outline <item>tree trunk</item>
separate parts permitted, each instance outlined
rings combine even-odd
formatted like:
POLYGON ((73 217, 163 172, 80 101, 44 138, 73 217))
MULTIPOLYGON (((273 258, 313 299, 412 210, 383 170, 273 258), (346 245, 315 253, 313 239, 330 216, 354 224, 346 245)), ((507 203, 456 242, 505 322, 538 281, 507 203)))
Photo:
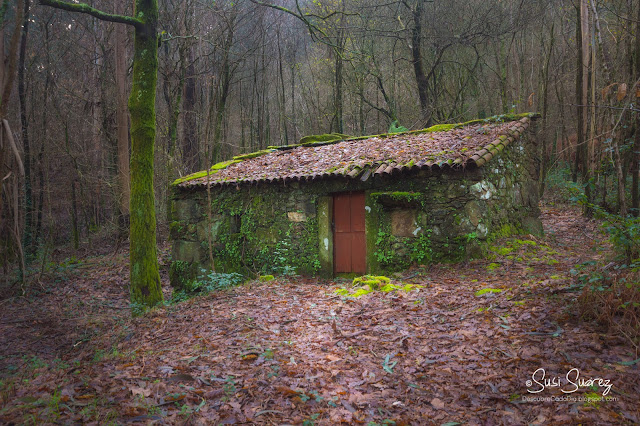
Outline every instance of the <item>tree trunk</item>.
POLYGON ((281 145, 288 145, 287 119, 286 110, 286 100, 284 75, 283 66, 283 61, 281 44, 280 37, 280 29, 279 26, 276 33, 277 37, 278 61, 278 66, 280 85, 280 94, 281 98, 280 103, 280 109, 281 133, 280 137, 281 145))
POLYGON ((221 66, 221 74, 219 84, 215 93, 216 98, 216 111, 212 147, 210 151, 212 165, 221 160, 221 146, 223 130, 223 122, 226 110, 227 101, 230 89, 231 81, 231 72, 230 53, 234 40, 234 19, 232 19, 228 29, 228 33, 225 41, 223 55, 223 62, 221 66))
POLYGON ((199 168, 198 147, 196 132, 197 128, 196 95, 196 82, 195 61, 193 47, 188 47, 186 74, 184 78, 183 119, 183 139, 182 143, 183 161, 187 174, 195 172, 199 168))
POLYGON ((421 119, 425 127, 431 124, 431 117, 429 112, 428 97, 428 81, 424 71, 421 49, 422 39, 422 26, 421 21, 424 8, 424 0, 417 0, 416 8, 412 12, 414 24, 412 31, 411 49, 412 53, 412 62, 417 85, 421 111, 421 119))
POLYGON ((92 126, 91 124, 92 146, 92 172, 89 180, 90 206, 90 223, 97 228, 102 222, 101 216, 102 206, 102 198, 103 164, 103 140, 101 132, 102 128, 101 120, 102 112, 103 93, 101 89, 102 84, 101 77, 101 71, 103 67, 103 60, 100 46, 103 38, 102 32, 97 22, 94 22, 93 30, 97 40, 96 44, 93 51, 93 74, 91 78, 95 91, 92 97, 91 102, 92 126))
MULTIPOLYGON (((640 152, 640 113, 636 111, 635 114, 635 132, 632 150, 632 163, 631 167, 632 179, 632 185, 631 189, 632 201, 631 212, 636 218, 640 214, 639 185, 640 152)), ((635 75, 639 82, 640 80, 640 4, 637 11, 636 23, 635 44, 635 75)), ((634 94, 638 93, 638 87, 631 87, 631 93, 634 94)), ((636 96, 636 102, 638 99, 636 96)))
POLYGON ((130 264, 131 302, 151 306, 163 300, 157 260, 155 201, 153 184, 154 172, 154 151, 156 131, 155 99, 156 93, 158 60, 157 56, 158 44, 157 26, 158 14, 157 0, 136 0, 134 15, 143 18, 143 25, 135 26, 132 92, 129 98, 131 122, 132 150, 131 154, 130 249, 130 264))
POLYGON ((345 41, 342 30, 340 30, 336 42, 336 48, 334 49, 335 59, 334 104, 334 119, 336 126, 336 131, 339 133, 344 133, 343 108, 344 110, 343 89, 343 72, 344 62, 343 64, 344 46, 345 41))
POLYGON ((582 144, 580 145, 582 149, 581 161, 582 173, 582 181, 585 186, 586 204, 584 208, 584 214, 588 216, 592 215, 592 209, 590 205, 593 201, 592 196, 592 184, 591 180, 592 174, 591 166, 592 158, 592 142, 587 139, 588 123, 589 83, 588 79, 589 73, 589 65, 591 56, 589 40, 590 40, 588 0, 580 0, 580 7, 579 11, 580 23, 580 64, 579 68, 580 88, 580 99, 579 103, 580 107, 578 124, 580 128, 578 141, 580 144, 580 134, 582 139, 582 144))
POLYGON ((542 107, 541 111, 542 119, 541 164, 539 186, 539 197, 542 198, 545 188, 545 182, 550 160, 548 153, 548 122, 547 118, 548 106, 549 67, 550 65, 550 60, 553 53, 555 37, 554 36, 555 25, 551 25, 550 43, 549 50, 546 56, 542 70, 542 77, 541 81, 542 87, 542 107))
POLYGON ((22 244, 25 256, 25 262, 29 265, 35 253, 35 248, 33 242, 33 219, 34 214, 31 172, 31 149, 28 128, 28 121, 26 107, 25 62, 26 48, 28 37, 30 9, 30 0, 26 0, 24 4, 24 15, 18 64, 18 91, 20 107, 20 114, 23 148, 23 159, 25 172, 24 181, 25 198, 24 199, 24 226, 22 234, 22 244))
MULTIPOLYGON (((14 80, 16 72, 20 38, 21 38, 22 26, 20 25, 15 25, 9 44, 8 54, 6 58, 0 55, 0 59, 6 63, 6 68, 4 68, 4 80, 2 89, 2 93, 0 97, 0 119, 6 118, 14 80)), ((22 22, 24 15, 24 4, 25 0, 17 0, 16 11, 16 22, 22 22)), ((0 53, 4 54, 4 49, 0 53)))
POLYGON ((127 107, 126 84, 126 76, 127 72, 126 65, 126 28, 121 25, 115 25, 115 75, 117 96, 116 103, 117 149, 117 171, 119 187, 119 200, 118 204, 120 216, 119 219, 120 227, 123 231, 128 228, 130 211, 129 206, 130 190, 129 173, 129 124, 127 107))
MULTIPOLYGON (((4 9, 3 14, 0 18, 0 46, 3 48, 0 52, 0 91, 4 87, 5 65, 4 50, 5 46, 4 33, 4 9)), ((4 7, 4 4, 1 6, 4 7)))

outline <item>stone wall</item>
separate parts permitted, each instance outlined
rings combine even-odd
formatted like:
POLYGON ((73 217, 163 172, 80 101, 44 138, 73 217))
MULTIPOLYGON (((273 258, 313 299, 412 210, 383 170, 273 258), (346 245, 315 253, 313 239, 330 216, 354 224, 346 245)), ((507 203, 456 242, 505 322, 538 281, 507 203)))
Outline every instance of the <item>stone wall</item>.
POLYGON ((222 272, 261 273, 294 273, 331 276, 333 269, 333 242, 331 227, 332 193, 347 191, 366 191, 367 268, 372 273, 383 273, 408 267, 413 263, 426 264, 431 262, 458 261, 470 256, 481 255, 486 242, 494 237, 518 232, 541 233, 537 192, 537 167, 533 160, 536 148, 529 131, 483 167, 463 170, 422 170, 409 174, 371 178, 365 182, 340 178, 329 180, 285 184, 281 182, 254 186, 239 186, 215 187, 211 189, 211 208, 207 207, 207 193, 204 188, 184 189, 174 187, 171 230, 173 245, 171 273, 172 284, 178 287, 211 267, 211 257, 216 271, 222 272))

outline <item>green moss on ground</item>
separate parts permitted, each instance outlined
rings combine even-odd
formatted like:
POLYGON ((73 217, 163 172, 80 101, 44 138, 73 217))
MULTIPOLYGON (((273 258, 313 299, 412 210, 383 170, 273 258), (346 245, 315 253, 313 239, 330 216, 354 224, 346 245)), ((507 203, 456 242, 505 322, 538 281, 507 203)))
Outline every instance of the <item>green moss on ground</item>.
POLYGON ((355 298, 375 292, 389 293, 395 291, 403 291, 407 292, 413 290, 422 288, 422 286, 413 284, 399 285, 392 284, 387 276, 380 276, 364 275, 366 276, 356 277, 353 281, 350 289, 344 288, 335 289, 334 293, 348 297, 355 298))

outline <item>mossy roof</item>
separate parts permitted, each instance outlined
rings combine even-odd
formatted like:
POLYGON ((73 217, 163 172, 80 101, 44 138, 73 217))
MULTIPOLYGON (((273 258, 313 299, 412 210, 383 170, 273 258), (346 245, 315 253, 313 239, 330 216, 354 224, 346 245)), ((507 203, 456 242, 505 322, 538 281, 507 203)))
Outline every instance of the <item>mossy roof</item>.
POLYGON ((472 166, 482 166, 508 145, 520 137, 538 115, 526 112, 525 114, 500 116, 456 124, 437 125, 427 129, 391 134, 351 138, 337 141, 308 143, 281 147, 274 147, 258 152, 235 157, 231 160, 216 164, 209 170, 196 173, 176 180, 173 184, 183 188, 206 185, 207 181, 212 185, 249 184, 262 182, 315 180, 325 178, 341 176, 365 181, 372 176, 399 173, 417 169, 462 169, 472 166))

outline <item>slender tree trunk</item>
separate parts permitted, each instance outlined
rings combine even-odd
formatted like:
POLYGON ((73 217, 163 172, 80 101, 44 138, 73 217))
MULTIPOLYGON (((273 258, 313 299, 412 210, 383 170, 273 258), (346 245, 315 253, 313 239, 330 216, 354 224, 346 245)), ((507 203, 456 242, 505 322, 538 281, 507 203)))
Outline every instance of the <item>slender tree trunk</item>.
MULTIPOLYGON (((4 70, 4 84, 2 88, 2 93, 0 99, 0 119, 6 118, 14 80, 15 79, 20 40, 22 31, 22 25, 15 25, 9 44, 8 53, 6 58, 0 56, 0 60, 5 61, 6 67, 4 70)), ((23 22, 24 14, 25 0, 17 0, 16 9, 16 23, 23 22)))
POLYGON ((102 114, 102 102, 104 101, 102 88, 101 71, 103 67, 102 49, 100 47, 103 38, 101 29, 96 21, 94 21, 94 29, 98 43, 94 46, 93 57, 93 69, 92 82, 96 91, 93 95, 92 104, 92 124, 91 128, 92 140, 92 173, 89 182, 89 192, 92 198, 90 202, 91 214, 91 224, 97 227, 102 223, 101 215, 102 209, 102 192, 103 170, 103 151, 102 147, 103 143, 101 118, 102 114))
MULTIPOLYGON (((632 213, 636 218, 640 213, 639 185, 640 151, 640 113, 636 111, 635 114, 635 130, 634 141, 632 149, 632 166, 631 164, 632 182, 631 192, 632 198, 632 204, 631 208, 632 213)), ((636 81, 640 81, 640 5, 638 5, 636 21, 635 46, 635 71, 636 81)), ((638 87, 631 87, 631 93, 634 94, 638 93, 638 87)), ((639 99, 637 96, 636 101, 639 99)))
POLYGON ((77 251, 79 250, 79 232, 78 215, 77 198, 76 193, 77 179, 73 179, 71 186, 71 193, 72 209, 71 213, 72 223, 72 239, 74 250, 77 251))
POLYGON ((549 50, 545 58, 544 65, 542 69, 542 77, 541 81, 542 87, 542 108, 541 112, 542 118, 542 123, 541 164, 539 186, 539 196, 541 199, 544 193, 546 176, 550 161, 548 153, 548 133, 547 135, 548 123, 547 115, 548 107, 548 98, 549 72, 550 60, 553 53, 555 37, 555 26, 553 23, 551 27, 550 43, 549 50))
POLYGON ((195 60, 193 47, 188 47, 186 72, 184 79, 183 116, 183 139, 182 143, 183 161, 187 173, 193 173, 199 168, 198 147, 196 132, 197 128, 196 95, 196 83, 195 60))
MULTIPOLYGON (((4 16, 0 16, 0 47, 1 45, 0 54, 0 91, 4 87, 5 65, 4 48, 5 50, 4 29, 4 16)), ((2 7, 6 4, 8 4, 8 0, 4 0, 2 7)))
MULTIPOLYGON (((214 164, 221 160, 221 146, 223 131, 223 122, 225 115, 227 102, 230 86, 230 66, 228 54, 228 50, 225 50, 221 74, 221 80, 215 95, 217 99, 216 104, 216 110, 211 153, 211 160, 214 164)), ((230 32, 226 41, 231 42, 233 36, 233 32, 230 32)), ((226 45, 230 47, 230 43, 226 45)))
POLYGON ((126 66, 126 28, 121 25, 115 25, 115 75, 117 96, 116 101, 117 150, 117 171, 119 187, 119 200, 118 204, 120 216, 119 222, 121 230, 128 230, 130 209, 129 210, 130 187, 129 176, 130 172, 129 167, 129 123, 127 107, 126 66))
POLYGON ((411 45, 412 61, 419 97, 421 112, 421 119, 425 126, 431 125, 431 115, 429 110, 428 97, 428 80, 425 74, 421 51, 422 37, 422 17, 424 9, 424 0, 417 0, 416 7, 412 12, 413 18, 413 24, 411 45))
MULTIPOLYGON (((590 69, 589 88, 591 97, 589 110, 590 114, 589 129, 589 137, 587 146, 588 158, 588 167, 590 171, 590 178, 593 183, 592 187, 593 191, 591 198, 595 204, 595 202, 597 195, 599 180, 599 175, 596 158, 596 130, 597 120, 595 104, 596 106, 596 51, 595 46, 592 46, 590 50, 590 69)), ((593 27, 590 35, 590 39, 593 39, 593 27)))
POLYGON ((297 140, 297 129, 298 131, 296 118, 297 116, 296 104, 295 93, 296 93, 295 88, 295 65, 296 61, 295 52, 294 50, 294 54, 291 67, 291 85, 290 89, 291 97, 291 106, 292 136, 293 140, 297 140))
POLYGON ((18 66, 18 92, 20 104, 20 116, 22 132, 23 151, 24 153, 23 159, 25 172, 24 181, 25 196, 24 215, 24 226, 22 234, 22 244, 25 255, 25 260, 28 265, 31 261, 35 252, 35 248, 33 242, 33 215, 34 213, 33 202, 31 160, 31 149, 28 128, 28 121, 26 107, 26 99, 25 64, 26 48, 28 37, 30 9, 30 0, 26 0, 24 4, 24 18, 22 23, 23 29, 21 39, 18 66))
POLYGON ((280 92, 281 99, 280 104, 280 109, 281 131, 280 140, 282 145, 288 145, 287 119, 286 110, 286 102, 285 87, 283 65, 283 61, 281 44, 280 39, 280 32, 278 27, 277 36, 278 62, 279 73, 280 87, 281 91, 280 92))
POLYGON ((343 69, 344 65, 343 61, 344 49, 344 42, 345 42, 342 29, 340 30, 336 42, 337 47, 334 49, 335 59, 335 67, 334 94, 334 119, 336 126, 336 131, 339 133, 344 133, 344 128, 343 111, 344 107, 343 90, 343 69))
POLYGON ((580 28, 581 32, 580 36, 581 45, 580 52, 581 56, 580 69, 580 100, 579 105, 581 105, 579 123, 580 129, 578 134, 582 134, 582 154, 581 158, 582 174, 582 181, 585 186, 585 193, 587 201, 584 210, 584 214, 588 216, 592 215, 592 209, 590 205, 593 201, 592 186, 592 171, 591 167, 593 151, 592 146, 592 141, 587 139, 588 123, 588 116, 589 110, 587 106, 589 102, 589 66, 591 55, 590 46, 589 13, 588 0, 580 0, 580 28))

